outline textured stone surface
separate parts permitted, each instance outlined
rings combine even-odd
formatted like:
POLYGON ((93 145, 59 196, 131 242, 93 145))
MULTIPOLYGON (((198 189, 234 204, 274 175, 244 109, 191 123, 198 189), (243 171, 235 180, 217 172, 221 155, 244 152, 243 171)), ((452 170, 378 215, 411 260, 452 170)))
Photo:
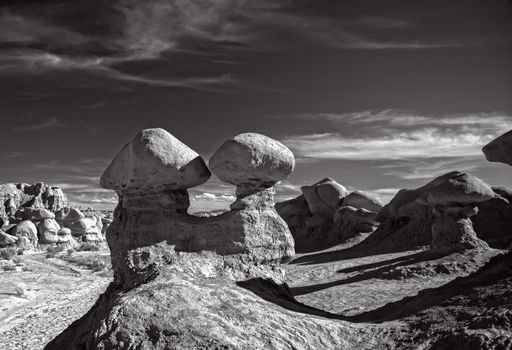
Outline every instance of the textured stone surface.
POLYGON ((2 248, 14 245, 18 239, 17 237, 13 236, 10 235, 1 230, 0 231, 0 248, 2 248))
POLYGON ((348 191, 344 186, 329 178, 324 178, 324 179, 310 186, 302 186, 301 190, 307 203, 310 213, 315 214, 322 215, 331 217, 339 207, 343 198, 348 195, 348 191))
POLYGON ((59 210, 55 212, 55 218, 60 225, 63 226, 67 227, 77 220, 85 218, 85 216, 79 209, 66 207, 59 210))
POLYGON ((512 130, 505 133, 484 146, 482 150, 485 155, 486 159, 491 162, 499 162, 507 164, 512 166, 512 130))
POLYGON ((26 220, 30 220, 35 222, 42 221, 46 219, 54 219, 56 215, 49 210, 42 208, 37 209, 29 208, 25 208, 23 212, 23 219, 26 220))
POLYGON ((60 226, 55 219, 46 219, 42 221, 37 225, 39 236, 39 243, 44 244, 57 243, 61 242, 58 233, 60 229, 60 226))
POLYGON ((342 205, 345 206, 350 206, 361 209, 366 209, 366 210, 378 212, 383 206, 382 202, 375 196, 366 192, 357 190, 352 192, 343 198, 342 205))
POLYGON ((29 220, 26 220, 21 222, 11 229, 10 234, 19 237, 17 238, 24 237, 28 238, 31 243, 34 247, 36 247, 38 242, 38 231, 36 226, 33 222, 29 220))
POLYGON ((90 218, 84 218, 76 220, 69 227, 71 230, 73 236, 82 236, 89 233, 91 234, 93 233, 97 233, 96 221, 90 218))
POLYGON ((269 187, 279 181, 287 178, 294 169, 295 161, 293 154, 288 148, 279 142, 261 134, 253 133, 245 133, 236 136, 222 144, 209 160, 209 165, 213 173, 224 181, 236 185, 247 183, 253 184, 257 186, 269 187))
POLYGON ((346 349, 372 347, 373 344, 361 343, 362 328, 340 321, 321 319, 301 312, 325 315, 321 311, 309 308, 295 301, 284 283, 284 265, 294 254, 293 241, 286 224, 274 209, 274 188, 261 188, 260 183, 244 183, 237 185, 237 198, 230 211, 214 217, 197 217, 187 214, 189 199, 187 191, 159 184, 142 190, 135 188, 123 191, 114 214, 114 220, 107 230, 107 239, 111 249, 114 281, 89 312, 46 346, 46 349, 91 349, 95 348, 118 349, 248 349, 333 348, 346 349))
POLYGON ((48 185, 44 183, 38 183, 31 185, 23 183, 9 183, 5 184, 0 184, 0 216, 5 220, 14 215, 15 211, 21 208, 31 207, 34 208, 44 208, 52 211, 56 211, 64 207, 68 206, 68 200, 65 194, 59 187, 48 185))
POLYGON ((196 186, 203 183, 209 179, 210 173, 203 160, 199 155, 164 129, 156 128, 142 130, 119 152, 102 176, 100 182, 102 187, 120 192, 134 188, 140 188, 164 185, 168 188, 177 189, 184 189, 196 186))

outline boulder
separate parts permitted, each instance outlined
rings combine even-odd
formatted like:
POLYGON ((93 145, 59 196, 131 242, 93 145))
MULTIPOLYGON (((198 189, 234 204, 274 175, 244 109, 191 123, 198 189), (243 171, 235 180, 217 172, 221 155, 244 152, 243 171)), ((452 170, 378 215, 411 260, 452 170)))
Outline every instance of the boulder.
POLYGON ((484 146, 482 150, 487 160, 491 162, 499 162, 507 164, 512 166, 512 130, 500 136, 484 146))
POLYGON ((37 246, 38 238, 38 231, 36 226, 32 221, 28 220, 25 220, 19 223, 10 230, 10 234, 11 234, 19 238, 21 237, 25 237, 30 240, 33 246, 37 246))
POLYGON ((0 248, 3 248, 15 245, 18 239, 17 237, 13 236, 10 235, 1 230, 0 231, 0 248))
POLYGON ((213 173, 218 176, 221 180, 235 185, 246 184, 250 184, 259 187, 270 187, 279 181, 286 179, 294 169, 295 163, 294 157, 291 151, 285 146, 279 142, 261 134, 253 133, 245 133, 236 136, 222 144, 209 160, 209 165, 213 173))
MULTIPOLYGON (((90 218, 83 218, 73 222, 69 227, 71 230, 73 236, 82 236, 89 233, 91 234, 94 233, 98 233, 96 225, 96 221, 90 218)), ((101 233, 101 231, 98 232, 101 233)))
POLYGON ((42 244, 59 243, 59 238, 58 233, 60 229, 60 226, 55 219, 46 219, 42 221, 37 225, 39 236, 39 243, 42 244))
POLYGON ((61 227, 57 233, 57 238, 59 243, 63 243, 72 241, 71 229, 65 227, 61 227))
POLYGON ((357 190, 352 192, 343 198, 342 205, 345 206, 350 206, 356 208, 369 210, 370 211, 379 212, 383 206, 382 202, 375 196, 366 192, 357 190))
POLYGON ((146 129, 138 133, 117 155, 102 176, 100 181, 101 187, 114 190, 119 193, 132 189, 137 189, 147 187, 154 187, 158 185, 163 185, 167 188, 178 189, 184 189, 196 186, 208 180, 211 175, 202 158, 196 153, 164 129, 158 128, 154 129, 146 129))
POLYGON ((67 227, 77 220, 85 218, 85 216, 79 209, 66 207, 55 212, 55 218, 60 225, 63 226, 67 227))
POLYGON ((308 205, 309 210, 312 214, 323 215, 331 218, 334 213, 339 207, 344 197, 348 195, 347 189, 332 179, 328 178, 324 178, 324 179, 310 186, 302 186, 301 190, 308 205))
POLYGON ((471 218, 473 224, 474 230, 479 238, 485 240, 491 247, 499 249, 508 249, 512 243, 512 197, 509 189, 501 187, 500 188, 492 187, 493 190, 499 197, 483 202, 478 205, 479 210, 477 214, 471 218))
POLYGON ((379 224, 376 219, 377 217, 377 213, 361 208, 357 208, 349 206, 342 206, 335 213, 333 219, 335 227, 343 234, 342 240, 345 241, 362 233, 372 232, 379 224))
POLYGON ((49 210, 42 208, 36 208, 38 209, 30 208, 25 208, 23 212, 23 220, 29 220, 37 222, 42 221, 48 219, 55 219, 55 214, 53 213, 49 210))

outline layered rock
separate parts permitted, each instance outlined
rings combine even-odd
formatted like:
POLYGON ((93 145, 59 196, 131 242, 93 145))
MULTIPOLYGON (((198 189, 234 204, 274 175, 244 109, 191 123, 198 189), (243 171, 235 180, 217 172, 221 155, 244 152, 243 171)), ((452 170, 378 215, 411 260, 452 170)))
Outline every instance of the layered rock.
POLYGON ((52 211, 56 211, 64 207, 69 206, 68 199, 62 190, 58 187, 49 185, 42 183, 38 183, 31 185, 20 183, 8 183, 0 185, 0 213, 4 220, 14 216, 14 213, 21 208, 43 208, 52 211))
POLYGON ((371 232, 378 226, 377 213, 382 207, 382 203, 374 196, 362 191, 354 191, 350 193, 346 188, 330 178, 325 178, 310 186, 301 186, 303 194, 293 199, 276 204, 276 209, 286 222, 294 238, 297 252, 305 252, 327 248, 343 242, 362 233, 371 232))
MULTIPOLYGON (((187 214, 189 203, 187 187, 206 181, 207 168, 201 158, 162 129, 148 129, 138 134, 113 161, 102 178, 101 184, 117 191, 120 200, 114 214, 114 220, 107 230, 107 238, 112 254, 114 281, 89 312, 47 345, 46 349, 141 348, 246 348, 250 343, 253 348, 301 346, 301 340, 293 335, 298 330, 310 338, 312 346, 327 347, 341 344, 335 338, 346 332, 344 326, 328 321, 310 320, 305 316, 289 312, 259 298, 246 289, 252 286, 261 292, 297 308, 308 309, 293 300, 286 287, 278 287, 284 280, 284 264, 294 255, 293 240, 285 223, 274 209, 274 183, 286 178, 293 169, 294 161, 284 146, 262 135, 244 134, 227 141, 212 157, 212 170, 218 177, 235 184, 237 197, 230 211, 214 217, 202 218, 187 214), (143 169, 149 158, 150 164, 164 164, 149 182, 147 173, 132 170, 143 169), (137 149, 133 145, 141 142, 155 146, 139 150, 138 157, 126 157, 125 151, 137 149), (180 156, 171 153, 172 147, 177 144, 180 156), (133 168, 124 168, 127 158, 133 168), (126 175, 119 173, 127 171, 131 174, 128 182, 126 175), (192 160, 194 171, 183 169, 190 166, 192 160), (277 330, 281 333, 277 338, 272 336, 277 330)), ((355 338, 345 333, 343 342, 355 338)))

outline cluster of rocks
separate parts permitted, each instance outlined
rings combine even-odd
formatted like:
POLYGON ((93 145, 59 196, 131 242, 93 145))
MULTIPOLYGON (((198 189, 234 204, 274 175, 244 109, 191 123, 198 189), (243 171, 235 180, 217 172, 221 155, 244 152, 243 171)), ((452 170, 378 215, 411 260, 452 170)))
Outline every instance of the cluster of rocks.
POLYGON ((106 228, 112 220, 95 213, 89 213, 85 214, 75 208, 70 208, 66 195, 60 188, 42 183, 32 185, 20 184, 8 184, 0 185, 0 199, 4 205, 0 207, 0 248, 14 247, 25 251, 52 244, 57 245, 67 244, 74 245, 79 242, 98 242, 103 241, 106 228))
POLYGON ((302 194, 295 198, 276 204, 276 210, 287 223, 294 238, 297 252, 303 252, 327 248, 343 242, 361 233, 372 232, 378 225, 377 216, 383 205, 378 198, 369 193, 357 190, 350 192, 342 185, 330 178, 326 178, 310 186, 301 187, 302 194))

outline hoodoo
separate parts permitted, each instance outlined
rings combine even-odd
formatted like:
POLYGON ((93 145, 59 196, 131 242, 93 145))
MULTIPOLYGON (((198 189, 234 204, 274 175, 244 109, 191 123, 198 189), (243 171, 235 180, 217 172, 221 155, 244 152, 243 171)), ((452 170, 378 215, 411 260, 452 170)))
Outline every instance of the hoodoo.
POLYGON ((148 129, 141 132, 121 150, 101 178, 101 184, 116 191, 120 199, 114 214, 114 220, 107 230, 107 240, 111 249, 114 280, 89 312, 47 345, 45 349, 131 349, 135 348, 168 349, 228 348, 232 349, 303 348, 304 336, 310 348, 345 348, 359 343, 361 329, 357 331, 345 322, 324 320, 287 310, 279 304, 297 311, 310 312, 314 310, 295 301, 284 282, 284 266, 294 254, 293 239, 285 222, 274 209, 274 184, 290 175, 294 166, 294 155, 282 144, 265 136, 252 133, 239 135, 225 142, 210 159, 211 169, 219 178, 236 186, 237 197, 230 211, 214 217, 200 218, 188 214, 189 200, 187 189, 206 181, 211 174, 201 157, 163 129, 148 129))

